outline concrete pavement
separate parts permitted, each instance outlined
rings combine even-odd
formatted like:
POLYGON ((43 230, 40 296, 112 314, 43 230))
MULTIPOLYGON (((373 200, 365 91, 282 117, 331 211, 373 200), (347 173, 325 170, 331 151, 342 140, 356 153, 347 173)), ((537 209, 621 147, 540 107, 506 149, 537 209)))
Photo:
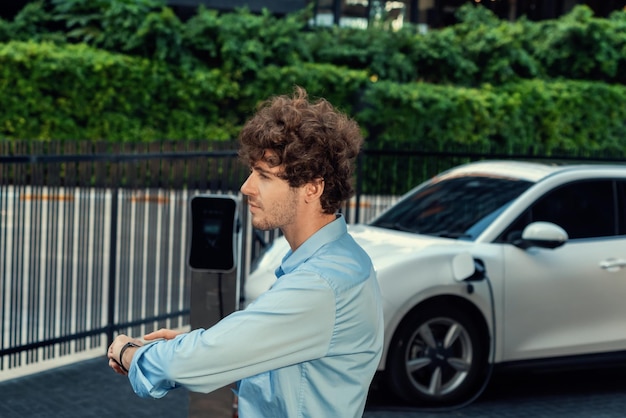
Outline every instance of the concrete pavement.
POLYGON ((0 418, 114 418, 126 417, 141 418, 187 418, 189 410, 189 392, 183 389, 174 390, 161 399, 143 399, 136 396, 125 377, 116 374, 109 368, 106 357, 102 356, 95 359, 82 361, 68 366, 64 366, 27 376, 0 382, 0 418))
MULTIPOLYGON (((134 394, 126 378, 112 372, 109 368, 105 356, 96 358, 26 376, 0 382, 0 418, 143 418, 187 418, 191 417, 230 418, 229 389, 222 391, 222 398, 217 400, 210 396, 191 394, 183 389, 174 390, 161 399, 141 399, 134 394)), ((474 403, 462 409, 434 412, 403 407, 385 394, 376 392, 370 397, 364 418, 619 418, 626 416, 626 365, 617 363, 613 369, 584 371, 578 370, 561 373, 525 373, 495 377, 483 395, 474 403)))

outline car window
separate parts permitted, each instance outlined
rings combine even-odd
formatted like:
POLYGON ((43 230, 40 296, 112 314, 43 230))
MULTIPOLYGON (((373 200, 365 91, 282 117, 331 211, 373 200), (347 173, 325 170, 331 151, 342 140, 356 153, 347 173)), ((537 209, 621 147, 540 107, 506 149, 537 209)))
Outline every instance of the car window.
POLYGON ((541 221, 552 222, 563 228, 571 239, 613 236, 618 233, 616 223, 617 203, 615 199, 616 183, 611 180, 595 180, 570 183, 551 191, 539 199, 533 204, 509 227, 498 241, 511 242, 517 238, 521 237, 522 230, 531 222, 541 221))
POLYGON ((370 224, 374 226, 436 236, 473 240, 491 223, 500 212, 522 193, 530 187, 531 182, 510 178, 487 176, 467 175, 436 180, 418 189, 370 224))

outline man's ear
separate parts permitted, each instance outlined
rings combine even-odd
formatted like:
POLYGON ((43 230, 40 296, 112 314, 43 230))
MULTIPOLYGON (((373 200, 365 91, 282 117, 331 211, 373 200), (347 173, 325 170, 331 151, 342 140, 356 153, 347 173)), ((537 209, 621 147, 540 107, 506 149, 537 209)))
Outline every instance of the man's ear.
POLYGON ((317 178, 305 184, 305 199, 307 203, 311 203, 311 202, 320 198, 323 193, 324 189, 324 180, 321 178, 317 178))

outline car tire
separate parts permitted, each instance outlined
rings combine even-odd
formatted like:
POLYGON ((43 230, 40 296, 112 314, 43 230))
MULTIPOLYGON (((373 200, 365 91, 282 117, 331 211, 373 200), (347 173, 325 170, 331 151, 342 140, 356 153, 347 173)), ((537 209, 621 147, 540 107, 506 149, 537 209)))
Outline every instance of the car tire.
POLYGON ((469 313, 457 307, 429 305, 417 309, 408 314, 397 329, 390 346, 387 364, 387 373, 388 383, 392 391, 402 399, 414 405, 434 407, 454 406, 468 401, 480 391, 487 379, 488 337, 483 337, 484 333, 469 313))

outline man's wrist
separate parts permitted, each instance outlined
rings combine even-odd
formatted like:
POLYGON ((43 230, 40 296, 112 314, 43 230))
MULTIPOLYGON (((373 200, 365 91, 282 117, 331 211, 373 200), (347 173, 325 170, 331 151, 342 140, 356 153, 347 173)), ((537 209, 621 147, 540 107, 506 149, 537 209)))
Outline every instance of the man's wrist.
POLYGON ((125 366, 124 359, 124 355, 129 348, 136 348, 140 347, 139 345, 131 341, 129 341, 121 348, 119 356, 119 363, 121 368, 127 373, 131 363, 132 363, 132 358, 131 356, 131 361, 128 362, 128 367, 125 366))

